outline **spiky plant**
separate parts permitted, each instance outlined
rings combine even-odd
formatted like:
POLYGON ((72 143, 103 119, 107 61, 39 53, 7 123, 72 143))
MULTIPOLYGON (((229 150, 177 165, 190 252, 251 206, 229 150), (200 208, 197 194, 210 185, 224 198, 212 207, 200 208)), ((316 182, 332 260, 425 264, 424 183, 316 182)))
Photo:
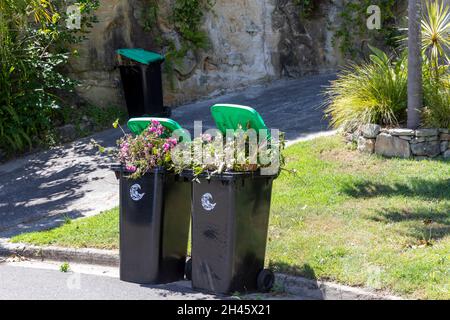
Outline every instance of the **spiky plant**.
POLYGON ((423 53, 427 55, 431 61, 431 65, 437 75, 437 70, 441 61, 445 61, 449 64, 450 36, 450 6, 442 1, 440 0, 428 1, 426 4, 426 9, 423 15, 422 22, 422 47, 423 53))
POLYGON ((339 75, 338 79, 334 81, 326 91, 326 112, 331 119, 331 124, 336 128, 342 127, 347 130, 351 130, 356 129, 360 124, 377 123, 382 125, 393 126, 404 120, 406 113, 407 89, 407 74, 406 55, 402 55, 399 59, 393 59, 389 57, 381 50, 371 47, 373 53, 370 57, 370 61, 364 63, 360 65, 353 64, 339 75))

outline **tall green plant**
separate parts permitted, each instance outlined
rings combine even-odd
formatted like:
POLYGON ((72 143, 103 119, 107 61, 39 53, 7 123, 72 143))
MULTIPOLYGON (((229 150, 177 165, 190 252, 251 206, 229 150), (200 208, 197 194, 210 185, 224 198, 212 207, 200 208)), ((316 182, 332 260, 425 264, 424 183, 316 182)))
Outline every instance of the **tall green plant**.
POLYGON ((438 75, 438 69, 441 61, 445 61, 450 64, 449 56, 450 44, 450 6, 447 4, 440 0, 430 1, 426 2, 426 9, 423 16, 421 26, 422 24, 422 47, 423 53, 427 55, 431 61, 431 65, 436 75, 438 75))
POLYGON ((405 120, 406 102, 407 74, 406 55, 402 55, 399 59, 394 59, 389 57, 383 52, 371 46, 372 54, 369 59, 371 60, 360 65, 353 64, 339 75, 338 79, 334 81, 326 91, 326 100, 327 106, 326 113, 330 116, 332 125, 337 128, 342 127, 348 130, 355 130, 359 125, 369 123, 377 123, 389 126, 394 126, 405 120))
MULTIPOLYGON (((425 107, 422 114, 423 121, 423 125, 427 127, 438 128, 445 128, 450 129, 450 80, 449 65, 441 65, 436 69, 429 67, 424 67, 424 103, 425 107)), ((431 62, 425 57, 426 66, 427 65, 431 66, 431 62)))
POLYGON ((51 124, 53 109, 58 108, 60 100, 58 98, 60 91, 70 91, 75 83, 64 75, 63 69, 71 53, 69 49, 70 45, 84 39, 84 34, 95 20, 91 13, 98 5, 98 0, 80 0, 78 3, 83 14, 82 29, 76 31, 67 29, 66 25, 63 1, 41 0, 0 0, 0 148, 9 153, 21 151, 43 142, 47 142, 52 128, 51 124))

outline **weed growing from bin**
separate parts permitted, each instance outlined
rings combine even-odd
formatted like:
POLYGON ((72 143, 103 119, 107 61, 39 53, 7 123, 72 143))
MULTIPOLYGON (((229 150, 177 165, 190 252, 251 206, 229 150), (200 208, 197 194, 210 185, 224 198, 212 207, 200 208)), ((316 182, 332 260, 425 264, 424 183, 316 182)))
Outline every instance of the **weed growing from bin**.
POLYGON ((210 130, 206 133, 196 138, 191 142, 181 143, 174 148, 172 155, 175 171, 181 171, 185 169, 192 169, 196 176, 203 173, 214 174, 221 174, 225 172, 254 172, 261 170, 262 174, 270 175, 279 173, 280 169, 284 165, 284 160, 281 152, 284 148, 284 136, 277 130, 272 130, 271 138, 269 139, 268 130, 262 130, 258 133, 252 129, 244 130, 241 128, 237 130, 228 130, 225 137, 217 130, 210 130))
POLYGON ((125 166, 126 170, 132 173, 131 178, 138 178, 158 167, 163 167, 167 169, 171 169, 171 151, 178 143, 177 139, 170 137, 166 139, 166 129, 158 121, 153 120, 145 131, 141 134, 136 136, 126 135, 118 141, 119 148, 118 153, 118 157, 121 163, 125 166))
MULTIPOLYGON (((158 120, 153 120, 141 134, 137 135, 126 134, 117 121, 113 124, 114 128, 120 128, 125 136, 118 141, 118 149, 114 155, 130 174, 130 178, 136 179, 159 167, 176 173, 180 173, 185 170, 192 170, 195 176, 204 173, 210 175, 228 172, 254 172, 259 171, 263 175, 277 175, 284 165, 284 159, 282 154, 285 144, 284 135, 277 130, 272 130, 270 134, 267 130, 262 130, 258 133, 252 129, 228 130, 225 136, 215 129, 209 131, 191 140, 188 133, 183 130, 183 132, 174 131, 170 137, 167 129, 158 120)), ((105 153, 107 149, 92 140, 93 145, 99 148, 100 152, 105 153)))

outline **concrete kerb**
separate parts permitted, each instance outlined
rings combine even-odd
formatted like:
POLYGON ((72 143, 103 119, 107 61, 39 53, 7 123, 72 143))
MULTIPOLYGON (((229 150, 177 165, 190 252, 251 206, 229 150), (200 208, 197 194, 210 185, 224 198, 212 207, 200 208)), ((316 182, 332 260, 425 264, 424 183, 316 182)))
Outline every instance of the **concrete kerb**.
POLYGON ((316 300, 401 300, 403 298, 384 293, 374 292, 365 289, 347 286, 339 284, 317 280, 312 280, 301 277, 276 273, 276 279, 278 284, 282 290, 290 294, 316 300))
POLYGON ((15 244, 11 243, 6 240, 0 240, 0 256, 17 256, 30 259, 45 260, 68 262, 117 267, 119 264, 119 256, 118 251, 84 248, 78 249, 74 248, 52 247, 44 247, 22 244, 15 244))
MULTIPOLYGON (((63 262, 97 265, 115 267, 119 267, 119 256, 118 251, 82 248, 82 249, 55 247, 42 247, 23 244, 14 244, 9 242, 5 239, 0 239, 0 257, 9 257, 14 256, 28 259, 58 261, 63 262)), ((304 298, 314 300, 400 300, 400 297, 368 291, 363 289, 346 286, 334 283, 316 280, 312 280, 300 277, 277 273, 276 278, 277 291, 304 298)))

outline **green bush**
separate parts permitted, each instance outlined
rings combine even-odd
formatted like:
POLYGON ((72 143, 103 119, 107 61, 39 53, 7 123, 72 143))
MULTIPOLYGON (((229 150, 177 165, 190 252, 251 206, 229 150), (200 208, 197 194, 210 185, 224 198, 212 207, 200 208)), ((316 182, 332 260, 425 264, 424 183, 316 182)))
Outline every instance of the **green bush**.
POLYGON ((392 126, 397 125, 405 120, 407 103, 407 60, 405 54, 397 59, 390 58, 383 52, 375 48, 371 48, 373 53, 370 57, 370 61, 359 65, 354 64, 340 74, 337 80, 333 81, 329 88, 326 91, 327 114, 331 117, 331 124, 335 127, 343 127, 349 130, 356 129, 359 125, 369 123, 377 123, 381 125, 392 126))
MULTIPOLYGON (((343 127, 348 130, 353 130, 361 124, 372 123, 388 126, 395 126, 403 124, 406 119, 407 99, 407 49, 398 57, 389 58, 386 54, 377 49, 371 48, 373 53, 369 61, 360 65, 352 65, 333 82, 326 92, 327 98, 327 113, 331 118, 331 124, 335 127, 343 127)), ((449 59, 450 41, 448 36, 450 29, 450 7, 441 0, 427 1, 422 18, 422 50, 424 63, 423 70, 424 106, 422 121, 422 126, 430 127, 450 128, 450 90, 449 59)), ((401 42, 406 42, 407 36, 399 38, 401 42)))
MULTIPOLYGON (((331 123, 333 127, 351 131, 364 124, 374 123, 386 126, 397 126, 405 123, 407 106, 407 56, 406 51, 399 57, 388 58, 386 54, 376 48, 371 48, 373 52, 369 61, 360 65, 352 65, 338 76, 337 80, 333 81, 326 91, 326 113, 331 119, 331 123)), ((436 70, 429 58, 424 56, 423 76, 424 90, 424 107, 422 127, 450 128, 450 78, 447 65, 439 67, 439 73, 436 77, 436 70)))
POLYGON ((0 148, 10 154, 23 151, 36 145, 48 142, 52 127, 52 118, 53 110, 60 107, 61 101, 58 97, 64 92, 70 91, 76 83, 64 75, 64 66, 72 53, 68 48, 72 44, 82 40, 87 29, 95 22, 95 17, 89 14, 98 6, 98 0, 80 0, 75 4, 79 4, 83 15, 81 30, 71 30, 66 27, 66 16, 64 12, 64 1, 46 0, 0 0, 0 148))
POLYGON ((423 114, 423 123, 425 127, 442 128, 446 128, 450 129, 450 76, 448 72, 448 67, 440 67, 440 76, 436 78, 434 76, 435 70, 432 72, 427 71, 431 75, 425 76, 424 83, 424 94, 425 106, 423 114))

